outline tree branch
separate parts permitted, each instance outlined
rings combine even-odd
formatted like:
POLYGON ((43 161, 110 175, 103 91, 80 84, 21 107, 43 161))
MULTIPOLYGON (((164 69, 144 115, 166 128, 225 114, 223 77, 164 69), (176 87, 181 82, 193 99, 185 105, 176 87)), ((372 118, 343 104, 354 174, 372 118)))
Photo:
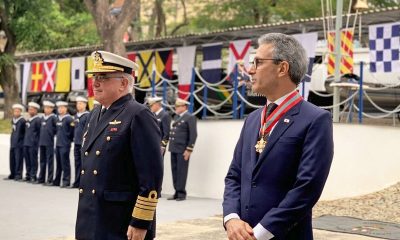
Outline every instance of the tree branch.
POLYGON ((176 32, 182 27, 188 25, 187 14, 185 2, 185 0, 181 0, 182 6, 183 4, 184 15, 184 19, 182 23, 178 25, 171 31, 170 35, 175 35, 176 32))

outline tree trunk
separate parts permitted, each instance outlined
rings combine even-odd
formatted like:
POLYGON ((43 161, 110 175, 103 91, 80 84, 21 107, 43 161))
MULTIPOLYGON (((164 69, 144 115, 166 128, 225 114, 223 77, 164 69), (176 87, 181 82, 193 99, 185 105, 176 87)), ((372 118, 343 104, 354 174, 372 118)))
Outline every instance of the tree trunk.
POLYGON ((8 66, 4 66, 1 70, 1 79, 0 83, 2 88, 3 88, 5 104, 4 105, 4 110, 5 118, 11 118, 12 116, 12 110, 11 108, 14 103, 20 103, 19 90, 19 86, 16 80, 16 70, 14 65, 6 65, 8 66))

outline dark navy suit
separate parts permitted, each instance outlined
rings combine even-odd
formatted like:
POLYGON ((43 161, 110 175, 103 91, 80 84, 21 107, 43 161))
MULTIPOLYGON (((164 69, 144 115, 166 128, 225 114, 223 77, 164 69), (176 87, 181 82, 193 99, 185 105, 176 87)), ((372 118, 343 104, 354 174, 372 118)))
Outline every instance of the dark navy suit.
POLYGON ((77 113, 74 117, 74 159, 75 165, 74 163, 75 171, 75 180, 73 184, 73 187, 79 187, 80 176, 81 168, 81 150, 83 135, 84 128, 87 122, 88 117, 90 113, 86 111, 82 113, 77 113))
POLYGON ((183 154, 185 150, 193 151, 194 146, 197 136, 197 132, 196 117, 186 111, 182 116, 178 116, 172 125, 170 133, 169 151, 171 152, 171 164, 173 179, 173 184, 175 191, 174 198, 186 198, 186 191, 185 189, 187 177, 188 172, 189 160, 184 160, 183 154))
POLYGON ((41 124, 41 117, 36 115, 26 121, 26 127, 24 141, 24 152, 26 171, 26 179, 29 180, 36 181, 37 177, 38 163, 38 156, 39 140, 41 124))
POLYGON ((171 121, 171 117, 167 111, 163 110, 162 110, 157 114, 156 112, 155 115, 157 120, 158 120, 161 133, 161 147, 166 148, 167 145, 169 140, 170 129, 171 121))
POLYGON ((23 160, 23 142, 25 134, 26 122, 26 121, 22 116, 17 119, 13 118, 11 122, 12 124, 12 131, 10 141, 10 174, 9 179, 13 179, 14 178, 18 180, 22 178, 23 160))
POLYGON ((149 229, 145 239, 153 239, 155 227, 153 219, 157 198, 160 194, 163 174, 163 164, 160 149, 160 133, 157 121, 152 113, 144 105, 137 103, 130 94, 122 97, 112 104, 99 120, 100 107, 95 108, 90 114, 88 123, 84 132, 82 147, 82 165, 79 194, 79 200, 76 227, 76 239, 107 240, 127 240, 126 233, 129 225, 140 228, 149 229))
POLYGON ((51 184, 53 182, 54 162, 54 139, 57 129, 56 125, 57 121, 57 118, 55 114, 51 114, 47 116, 43 116, 41 126, 39 143, 40 157, 40 171, 38 181, 40 183, 44 183, 46 180, 46 172, 48 172, 47 179, 47 183, 51 184))
POLYGON ((73 140, 74 128, 74 124, 73 119, 68 113, 62 117, 58 115, 56 126, 57 126, 56 139, 56 172, 54 180, 52 185, 59 186, 60 184, 61 176, 62 174, 62 186, 70 186, 70 156, 71 143, 73 140))
POLYGON ((312 230, 312 208, 319 198, 328 175, 333 155, 332 122, 330 113, 315 106, 305 101, 301 102, 288 111, 278 122, 270 135, 266 148, 258 158, 255 150, 260 124, 261 109, 255 111, 249 115, 245 122, 234 152, 234 156, 225 180, 225 189, 223 205, 223 211, 224 217, 232 213, 238 214, 240 218, 254 227, 259 224, 274 235, 274 239, 285 239, 308 240, 313 239, 312 230))

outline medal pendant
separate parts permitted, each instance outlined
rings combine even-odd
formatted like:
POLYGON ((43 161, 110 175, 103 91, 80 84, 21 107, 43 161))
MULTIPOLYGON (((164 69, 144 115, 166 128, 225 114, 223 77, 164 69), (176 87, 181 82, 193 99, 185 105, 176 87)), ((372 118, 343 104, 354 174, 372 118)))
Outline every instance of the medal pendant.
POLYGON ((262 152, 264 149, 267 143, 264 139, 264 137, 262 136, 255 146, 256 150, 256 152, 261 153, 262 153, 262 152))

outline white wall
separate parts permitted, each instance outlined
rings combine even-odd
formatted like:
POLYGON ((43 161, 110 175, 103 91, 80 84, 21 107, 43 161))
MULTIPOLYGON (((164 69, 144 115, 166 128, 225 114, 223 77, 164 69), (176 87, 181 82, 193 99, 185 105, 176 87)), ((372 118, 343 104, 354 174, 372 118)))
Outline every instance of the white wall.
MULTIPOLYGON (((359 195, 379 190, 400 181, 400 128, 357 125, 334 124, 335 154, 330 174, 322 198, 326 200, 359 195)), ((187 188, 188 194, 192 196, 214 198, 222 198, 224 183, 224 179, 232 157, 234 147, 239 136, 243 121, 220 120, 216 121, 198 121, 198 137, 194 151, 190 161, 187 188)), ((9 175, 8 159, 9 151, 9 135, 0 134, 0 175, 9 175)), ((168 194, 173 193, 170 160, 168 151, 165 156, 165 168, 163 188, 163 193, 168 194)))

